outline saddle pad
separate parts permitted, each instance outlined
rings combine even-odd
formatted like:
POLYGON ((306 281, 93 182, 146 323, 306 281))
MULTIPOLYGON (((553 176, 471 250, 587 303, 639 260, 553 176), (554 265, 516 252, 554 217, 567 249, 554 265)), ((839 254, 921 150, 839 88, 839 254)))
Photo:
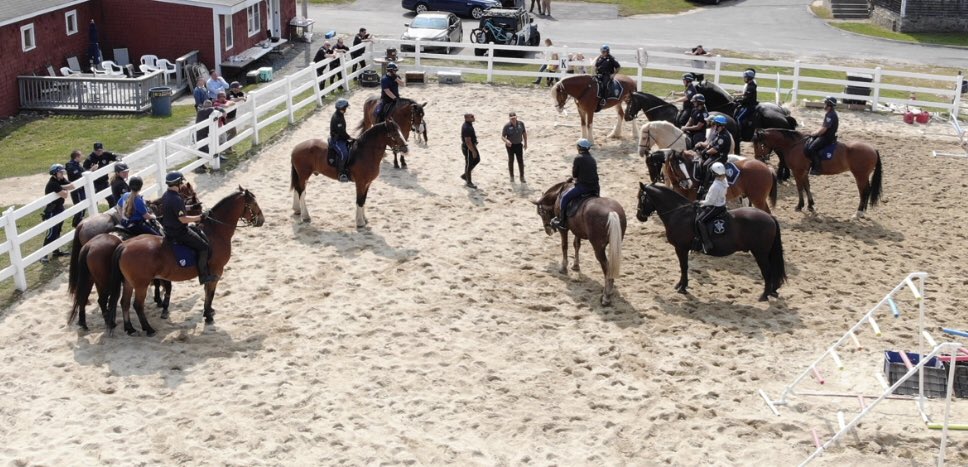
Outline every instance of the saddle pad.
POLYGON ((822 160, 831 160, 834 156, 838 143, 836 140, 835 142, 821 149, 820 153, 822 160))
POLYGON ((737 182, 741 172, 737 166, 731 162, 727 162, 725 165, 726 169, 727 183, 730 186, 734 185, 737 182))
POLYGON ((618 98, 622 95, 623 91, 623 87, 620 81, 616 80, 612 80, 611 83, 610 89, 612 92, 607 96, 610 98, 618 98))
POLYGON ((197 256, 194 250, 187 246, 175 243, 173 243, 172 246, 176 261, 181 267, 194 267, 197 262, 197 256))
POLYGON ((567 217, 572 218, 577 212, 584 203, 595 196, 594 194, 587 193, 582 195, 578 198, 570 202, 567 209, 567 217))

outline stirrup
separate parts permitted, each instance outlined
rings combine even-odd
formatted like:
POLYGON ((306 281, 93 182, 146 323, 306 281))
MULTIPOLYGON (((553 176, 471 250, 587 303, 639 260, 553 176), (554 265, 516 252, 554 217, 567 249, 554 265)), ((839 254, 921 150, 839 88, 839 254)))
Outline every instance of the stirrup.
POLYGON ((344 183, 349 182, 349 177, 344 173, 340 173, 338 178, 339 182, 344 183))

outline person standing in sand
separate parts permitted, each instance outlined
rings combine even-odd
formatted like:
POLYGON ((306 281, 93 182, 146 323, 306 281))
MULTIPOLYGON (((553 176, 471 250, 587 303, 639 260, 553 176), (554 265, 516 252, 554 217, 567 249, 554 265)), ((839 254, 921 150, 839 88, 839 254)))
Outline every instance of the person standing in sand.
POLYGON ((472 113, 467 113, 463 116, 465 121, 461 129, 461 148, 465 162, 465 169, 461 177, 465 181, 465 185, 470 188, 478 188, 472 181, 472 171, 480 161, 480 157, 477 145, 477 141, 476 132, 473 126, 476 117, 472 113))
POLYGON ((511 182, 513 183, 514 179, 514 159, 517 158, 520 179, 521 183, 526 183, 524 173, 523 152, 527 147, 527 132, 524 123, 518 120, 515 112, 509 112, 509 122, 503 127, 502 134, 502 139, 505 144, 508 156, 508 168, 511 182))

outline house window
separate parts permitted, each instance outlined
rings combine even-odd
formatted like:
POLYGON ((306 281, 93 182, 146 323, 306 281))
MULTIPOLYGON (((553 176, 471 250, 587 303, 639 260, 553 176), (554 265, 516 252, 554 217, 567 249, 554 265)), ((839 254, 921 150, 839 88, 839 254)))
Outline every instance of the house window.
POLYGON ((78 33, 77 15, 76 10, 72 10, 65 13, 66 30, 66 34, 69 36, 78 33))
POLYGON ((223 15, 224 31, 224 38, 225 50, 233 49, 234 44, 234 36, 233 19, 231 15, 223 15))
POLYGON ((259 32, 261 28, 261 17, 260 6, 257 4, 247 7, 248 29, 248 36, 252 37, 251 36, 259 32))
POLYGON ((26 25, 21 27, 21 35, 22 51, 26 52, 32 50, 36 47, 34 27, 33 23, 26 25))

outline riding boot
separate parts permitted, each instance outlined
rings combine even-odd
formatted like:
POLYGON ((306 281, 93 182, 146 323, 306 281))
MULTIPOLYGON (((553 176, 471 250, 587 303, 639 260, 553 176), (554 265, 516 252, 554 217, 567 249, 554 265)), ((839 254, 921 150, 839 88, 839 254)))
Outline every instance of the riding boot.
POLYGON ((702 222, 699 226, 700 233, 702 241, 702 251, 706 254, 710 254, 713 250, 713 245, 710 237, 709 236, 705 222, 702 222))
POLYGON ((822 170, 821 163, 821 154, 816 152, 811 154, 811 168, 810 175, 820 175, 822 170))
POLYGON ((209 282, 215 281, 219 278, 211 274, 210 273, 208 262, 210 256, 210 252, 207 248, 198 252, 197 267, 199 279, 199 283, 203 285, 209 282))
POLYGON ((339 182, 344 183, 349 181, 348 175, 346 171, 346 161, 344 157, 340 156, 339 155, 337 164, 338 174, 338 178, 339 182))

